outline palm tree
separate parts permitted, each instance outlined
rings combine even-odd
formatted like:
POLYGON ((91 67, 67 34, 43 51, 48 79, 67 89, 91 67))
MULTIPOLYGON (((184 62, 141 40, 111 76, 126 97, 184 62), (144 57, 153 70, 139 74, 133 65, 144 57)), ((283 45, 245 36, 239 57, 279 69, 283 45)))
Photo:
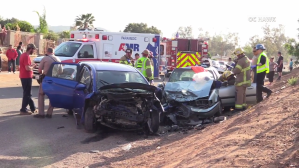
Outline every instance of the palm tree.
POLYGON ((77 16, 77 18, 75 20, 75 25, 80 28, 82 29, 86 29, 90 27, 93 27, 93 23, 95 20, 94 15, 93 17, 91 13, 87 13, 89 14, 83 14, 79 16, 77 16))
POLYGON ((39 12, 35 11, 32 11, 36 13, 37 13, 39 20, 39 24, 40 22, 38 29, 37 27, 37 32, 44 33, 48 33, 48 25, 46 19, 46 12, 45 7, 43 13, 41 16, 39 12))

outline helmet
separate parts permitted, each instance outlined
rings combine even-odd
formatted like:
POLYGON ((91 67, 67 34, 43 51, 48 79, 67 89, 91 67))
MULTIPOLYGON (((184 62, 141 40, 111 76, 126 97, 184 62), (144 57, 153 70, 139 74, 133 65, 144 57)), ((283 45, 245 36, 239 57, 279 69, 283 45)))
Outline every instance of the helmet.
POLYGON ((126 51, 126 53, 132 53, 132 49, 131 48, 127 48, 126 51))
POLYGON ((233 74, 231 71, 224 71, 222 75, 223 79, 226 79, 224 80, 228 79, 229 76, 233 74))
POLYGON ((142 54, 150 55, 149 54, 149 49, 148 51, 147 49, 143 51, 142 54))
POLYGON ((241 48, 237 48, 236 50, 235 48, 234 54, 237 55, 243 54, 244 52, 241 48))
POLYGON ((257 50, 266 50, 266 49, 263 44, 257 44, 255 48, 257 50))

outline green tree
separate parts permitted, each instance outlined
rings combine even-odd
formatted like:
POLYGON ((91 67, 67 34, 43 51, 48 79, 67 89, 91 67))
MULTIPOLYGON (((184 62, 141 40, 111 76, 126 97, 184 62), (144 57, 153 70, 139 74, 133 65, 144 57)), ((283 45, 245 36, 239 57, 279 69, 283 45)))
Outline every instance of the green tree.
POLYGON ((237 44, 238 46, 238 34, 236 33, 227 33, 229 34, 215 35, 209 39, 209 51, 212 56, 220 55, 221 56, 231 56, 236 46, 237 44))
POLYGON ((70 31, 64 31, 60 33, 59 32, 59 37, 62 38, 70 38, 70 31))
POLYGON ((34 28, 29 22, 25 21, 18 21, 17 24, 20 28, 20 31, 29 32, 34 32, 34 28))
POLYGON ((186 26, 188 27, 179 27, 178 31, 174 34, 174 38, 178 32, 179 35, 179 38, 192 38, 192 39, 194 38, 193 34, 193 30, 191 26, 186 26))
POLYGON ((56 33, 50 30, 49 32, 44 35, 44 37, 45 39, 50 40, 57 41, 59 37, 60 36, 56 33))
POLYGON ((37 11, 33 11, 38 15, 39 21, 39 26, 36 30, 36 32, 41 33, 45 33, 45 34, 49 32, 48 27, 48 25, 46 19, 46 12, 45 7, 43 13, 44 14, 41 14, 37 11))
POLYGON ((161 30, 160 30, 153 26, 149 27, 148 26, 147 24, 143 23, 129 23, 125 28, 123 32, 139 33, 146 33, 157 34, 161 34, 161 30))
POLYGON ((288 54, 290 54, 292 56, 296 57, 297 61, 296 60, 296 64, 298 64, 299 58, 299 42, 295 42, 297 41, 294 39, 288 39, 287 43, 283 45, 285 46, 283 47, 287 50, 288 54))
POLYGON ((86 29, 90 27, 94 27, 93 24, 93 23, 95 20, 94 16, 90 13, 86 13, 88 14, 83 14, 79 16, 76 17, 75 22, 75 26, 76 26, 81 29, 86 29))
POLYGON ((248 58, 252 59, 253 55, 253 51, 252 53, 253 49, 253 46, 249 45, 251 44, 246 44, 243 48, 245 54, 248 58))

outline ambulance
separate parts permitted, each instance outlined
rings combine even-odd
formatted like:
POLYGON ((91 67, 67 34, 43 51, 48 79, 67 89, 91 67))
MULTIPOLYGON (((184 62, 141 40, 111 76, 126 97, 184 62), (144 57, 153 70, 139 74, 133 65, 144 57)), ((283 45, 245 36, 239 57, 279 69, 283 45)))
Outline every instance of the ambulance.
MULTIPOLYGON (((159 79, 159 68, 160 46, 160 35, 156 34, 135 33, 115 32, 108 32, 97 30, 79 30, 75 31, 70 31, 70 40, 61 44, 55 48, 55 56, 59 57, 62 62, 71 63, 77 63, 81 61, 95 61, 112 62, 119 63, 120 58, 125 55, 126 48, 130 48, 133 50, 132 57, 134 58, 136 53, 139 53, 140 57, 143 51, 147 49, 153 53, 154 71, 154 77, 159 79)), ((34 70, 34 74, 33 78, 38 80, 39 75, 38 72, 38 66, 43 56, 38 56, 33 61, 37 66, 34 70)))

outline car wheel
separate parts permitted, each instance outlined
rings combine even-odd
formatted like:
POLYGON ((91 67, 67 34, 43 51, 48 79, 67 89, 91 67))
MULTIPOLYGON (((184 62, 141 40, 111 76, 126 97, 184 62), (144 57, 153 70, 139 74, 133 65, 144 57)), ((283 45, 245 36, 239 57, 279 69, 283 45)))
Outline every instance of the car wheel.
POLYGON ((219 97, 218 98, 218 99, 220 103, 218 110, 218 113, 217 111, 216 116, 221 116, 223 114, 222 111, 222 103, 219 97))
POLYGON ((90 107, 88 107, 85 112, 84 117, 84 127, 86 132, 92 133, 96 131, 96 118, 92 108, 90 107))
POLYGON ((148 124, 148 126, 152 129, 148 129, 151 130, 153 131, 153 133, 157 133, 159 129, 160 121, 160 116, 159 111, 155 106, 152 110, 152 112, 150 114, 150 120, 148 124))
POLYGON ((68 115, 73 115, 73 110, 72 109, 68 109, 67 112, 68 115))

